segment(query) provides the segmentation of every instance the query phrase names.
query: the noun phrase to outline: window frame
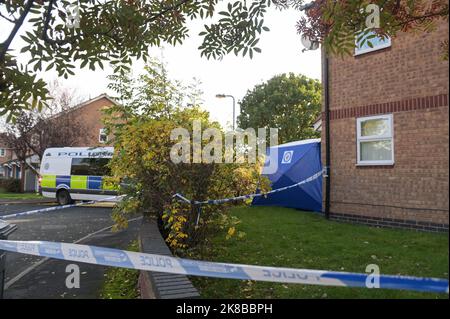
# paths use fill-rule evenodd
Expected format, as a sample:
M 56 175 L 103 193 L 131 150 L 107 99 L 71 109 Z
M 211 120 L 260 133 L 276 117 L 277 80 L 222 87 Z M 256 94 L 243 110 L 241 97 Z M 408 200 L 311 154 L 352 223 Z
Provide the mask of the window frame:
M 99 131 L 99 135 L 98 137 L 99 143 L 105 144 L 107 143 L 109 139 L 107 134 L 105 132 L 104 134 L 105 128 L 100 128 Z M 104 135 L 106 138 L 106 140 L 104 141 L 101 140 L 101 136 Z
M 104 157 L 75 157 L 71 159 L 70 172 L 70 176 L 107 176 L 111 175 L 110 169 L 107 166 L 112 158 Z M 96 161 L 94 160 L 101 161 L 105 162 L 100 166 L 100 170 L 105 170 L 105 173 L 98 170 L 94 170 L 95 167 L 92 162 Z M 79 171 L 79 165 L 86 169 L 86 172 L 82 172 L 82 175 Z M 77 162 L 84 162 L 82 165 Z M 75 167 L 75 172 L 74 170 Z
M 356 165 L 359 166 L 389 165 L 394 165 L 395 161 L 394 134 L 394 129 L 393 114 L 382 114 L 384 115 L 379 115 L 363 117 L 356 118 L 357 132 L 356 138 L 357 146 L 357 160 Z M 366 142 L 383 141 L 386 140 L 391 140 L 391 152 L 392 156 L 390 160 L 361 160 L 361 142 Z M 365 121 L 372 120 L 376 119 L 387 119 L 389 124 L 390 134 L 385 134 L 380 136 L 376 135 L 368 136 L 361 136 L 361 123 Z
M 391 37 L 388 37 L 387 39 L 388 41 L 382 45 L 378 46 L 375 46 L 372 48 L 369 47 L 364 49 L 359 49 L 358 46 L 357 39 L 357 35 L 355 38 L 355 45 L 354 56 L 357 56 L 362 55 L 367 53 L 376 51 L 391 47 L 392 45 L 392 41 Z M 370 35 L 370 34 L 371 33 L 367 34 Z

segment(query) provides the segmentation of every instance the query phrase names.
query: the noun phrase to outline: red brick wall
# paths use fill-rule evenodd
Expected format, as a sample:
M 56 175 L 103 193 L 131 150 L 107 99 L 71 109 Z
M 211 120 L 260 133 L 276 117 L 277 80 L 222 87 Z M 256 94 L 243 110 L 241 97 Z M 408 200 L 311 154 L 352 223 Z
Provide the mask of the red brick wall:
M 104 127 L 102 120 L 102 108 L 112 106 L 113 102 L 107 98 L 103 97 L 101 98 L 70 112 L 70 116 L 75 117 L 82 120 L 85 131 L 82 136 L 80 136 L 79 142 L 72 146 L 103 146 L 106 144 L 99 143 L 99 130 Z
M 346 214 L 364 220 L 370 217 L 376 220 L 390 222 L 411 221 L 423 225 L 439 225 L 448 228 L 449 208 L 448 184 L 449 174 L 449 122 L 448 117 L 449 67 L 448 62 L 441 59 L 442 50 L 440 46 L 442 41 L 448 38 L 448 23 L 442 23 L 435 32 L 427 34 L 402 34 L 392 40 L 392 44 L 390 48 L 354 57 L 337 58 L 329 57 L 330 83 L 331 187 L 331 213 L 337 215 Z M 393 113 L 395 162 L 394 166 L 374 166 L 366 167 L 356 166 L 356 117 L 387 113 Z M 325 146 L 323 145 L 323 161 Z
M 4 149 L 5 151 L 5 152 L 4 156 L 0 156 L 0 165 L 12 159 L 13 155 L 13 152 L 9 145 L 6 142 L 6 141 L 2 135 L 2 133 L 0 133 L 0 149 Z

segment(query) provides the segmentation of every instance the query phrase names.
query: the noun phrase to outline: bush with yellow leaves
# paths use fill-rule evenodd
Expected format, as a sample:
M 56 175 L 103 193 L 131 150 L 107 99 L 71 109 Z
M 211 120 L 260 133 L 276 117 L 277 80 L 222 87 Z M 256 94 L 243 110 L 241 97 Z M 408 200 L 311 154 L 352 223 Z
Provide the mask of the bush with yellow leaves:
M 236 203 L 216 205 L 205 205 L 201 207 L 173 200 L 172 196 L 176 193 L 182 193 L 185 197 L 201 201 L 236 196 L 252 193 L 259 187 L 265 190 L 269 190 L 269 182 L 260 178 L 260 163 L 225 164 L 219 163 L 173 163 L 170 159 L 170 151 L 174 142 L 170 138 L 171 130 L 177 127 L 184 127 L 192 132 L 192 119 L 201 120 L 203 128 L 218 127 L 218 124 L 210 121 L 207 113 L 196 108 L 174 110 L 170 118 L 141 119 L 129 122 L 121 128 L 121 133 L 116 137 L 115 152 L 111 165 L 114 178 L 128 178 L 128 187 L 123 190 L 129 196 L 114 209 L 113 217 L 119 226 L 127 224 L 125 214 L 139 212 L 158 217 L 161 221 L 167 242 L 173 250 L 183 250 L 201 243 L 206 243 L 209 237 L 220 229 L 225 229 L 227 239 L 235 234 L 244 235 L 235 231 L 236 220 L 228 216 L 228 208 Z
M 113 212 L 116 228 L 127 227 L 127 214 L 137 212 L 158 217 L 167 242 L 174 251 L 187 249 L 202 243 L 207 244 L 211 235 L 222 229 L 227 237 L 244 235 L 236 231 L 237 220 L 228 215 L 228 208 L 237 203 L 230 203 L 222 205 L 206 205 L 200 208 L 189 204 L 173 201 L 172 196 L 176 193 L 181 193 L 186 197 L 198 201 L 236 196 L 255 192 L 257 186 L 264 191 L 269 189 L 268 180 L 260 178 L 260 163 L 250 164 L 193 163 L 193 151 L 189 155 L 189 163 L 182 162 L 177 164 L 171 161 L 170 152 L 176 141 L 171 141 L 171 132 L 176 128 L 183 128 L 190 132 L 190 145 L 193 145 L 193 133 L 194 120 L 200 122 L 202 130 L 213 128 L 221 129 L 219 124 L 210 120 L 209 114 L 196 106 L 196 94 L 190 93 L 180 85 L 169 80 L 163 64 L 153 60 L 144 69 L 145 73 L 134 79 L 127 75 L 113 76 L 109 87 L 119 94 L 115 98 L 118 103 L 104 110 L 104 125 L 112 136 L 111 142 L 114 146 L 114 155 L 110 165 L 112 176 L 111 180 L 120 185 L 121 193 L 128 195 L 115 208 Z M 193 96 L 193 106 L 183 108 L 181 105 L 185 94 Z M 226 135 L 221 130 L 222 138 Z

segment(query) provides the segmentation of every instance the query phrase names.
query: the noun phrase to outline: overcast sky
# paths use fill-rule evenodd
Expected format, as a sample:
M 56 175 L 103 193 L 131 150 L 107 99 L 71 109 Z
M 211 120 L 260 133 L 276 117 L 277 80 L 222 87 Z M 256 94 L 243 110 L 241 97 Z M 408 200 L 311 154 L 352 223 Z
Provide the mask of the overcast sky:
M 179 45 L 175 47 L 165 46 L 164 49 L 156 48 L 151 49 L 152 54 L 158 57 L 163 56 L 168 68 L 169 75 L 172 79 L 179 80 L 187 84 L 195 77 L 203 83 L 201 88 L 204 92 L 205 107 L 214 119 L 225 125 L 229 126 L 232 120 L 232 99 L 215 99 L 217 93 L 232 94 L 239 102 L 249 89 L 277 74 L 291 72 L 303 74 L 311 78 L 320 79 L 320 50 L 302 53 L 302 44 L 294 26 L 302 13 L 294 10 L 280 11 L 271 6 L 268 10 L 265 20 L 271 31 L 263 33 L 259 46 L 262 50 L 262 53 L 254 55 L 253 59 L 237 57 L 233 54 L 226 56 L 222 61 L 209 60 L 200 57 L 200 53 L 197 48 L 201 43 L 201 38 L 197 36 L 205 22 L 200 20 L 189 23 L 190 36 L 183 45 Z M 96 96 L 103 93 L 112 93 L 107 90 L 107 75 L 111 73 L 111 69 L 105 67 L 105 71 L 76 70 L 76 75 L 66 80 L 61 78 L 61 83 L 65 86 L 76 90 L 81 95 L 87 98 Z M 56 72 L 48 71 L 39 75 L 47 81 L 51 81 L 57 77 Z M 9 25 L 0 22 L 0 41 L 5 38 Z M 17 36 L 13 43 L 13 49 L 22 48 L 23 41 Z M 133 73 L 138 74 L 142 68 L 143 63 L 139 61 L 133 65 Z M 20 62 L 25 63 L 30 58 L 25 55 L 19 57 Z

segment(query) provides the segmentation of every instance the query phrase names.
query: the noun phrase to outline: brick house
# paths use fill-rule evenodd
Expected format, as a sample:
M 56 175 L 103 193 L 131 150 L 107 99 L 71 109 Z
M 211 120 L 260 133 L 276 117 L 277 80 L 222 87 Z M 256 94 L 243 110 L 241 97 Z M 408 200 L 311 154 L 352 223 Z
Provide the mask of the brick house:
M 108 142 L 108 137 L 105 133 L 101 119 L 102 115 L 102 109 L 116 104 L 114 100 L 106 94 L 103 94 L 84 102 L 70 109 L 70 111 L 58 114 L 53 116 L 52 120 L 58 120 L 58 117 L 65 116 L 75 117 L 83 122 L 83 134 L 76 143 L 73 143 L 69 146 L 86 146 L 90 147 L 101 146 Z M 21 178 L 23 169 L 15 156 L 13 150 L 2 143 L 1 134 L 0 136 L 0 153 L 3 148 L 6 156 L 0 158 L 0 164 L 3 170 L 0 169 L 0 177 L 3 171 L 3 177 Z M 25 169 L 24 182 L 25 191 L 36 191 L 39 167 L 39 159 L 31 154 L 27 162 L 36 169 L 32 170 L 28 165 Z M 57 145 L 63 147 L 66 145 Z
M 117 103 L 113 99 L 106 94 L 103 94 L 82 103 L 72 108 L 69 113 L 65 113 L 63 116 L 69 115 L 81 118 L 86 130 L 78 142 L 70 146 L 87 146 L 91 147 L 104 145 L 108 140 L 108 136 L 104 132 L 103 124 L 101 119 L 102 117 L 102 109 L 112 106 Z
M 13 158 L 13 151 L 7 143 L 5 139 L 5 133 L 0 133 L 0 178 L 5 177 L 11 177 L 16 176 L 16 168 L 15 166 L 7 165 L 2 165 L 12 160 Z
M 448 23 L 443 21 L 433 33 L 410 34 L 403 33 L 392 39 L 375 41 L 374 48 L 362 48 L 355 50 L 355 56 L 328 58 L 330 140 L 330 202 L 329 217 L 335 219 L 393 227 L 402 227 L 438 231 L 448 231 L 449 217 L 449 111 L 448 105 L 449 81 L 449 63 L 442 58 L 442 42 L 450 37 Z M 322 159 L 325 164 L 325 129 L 322 129 Z M 317 128 L 326 123 L 316 123 Z

